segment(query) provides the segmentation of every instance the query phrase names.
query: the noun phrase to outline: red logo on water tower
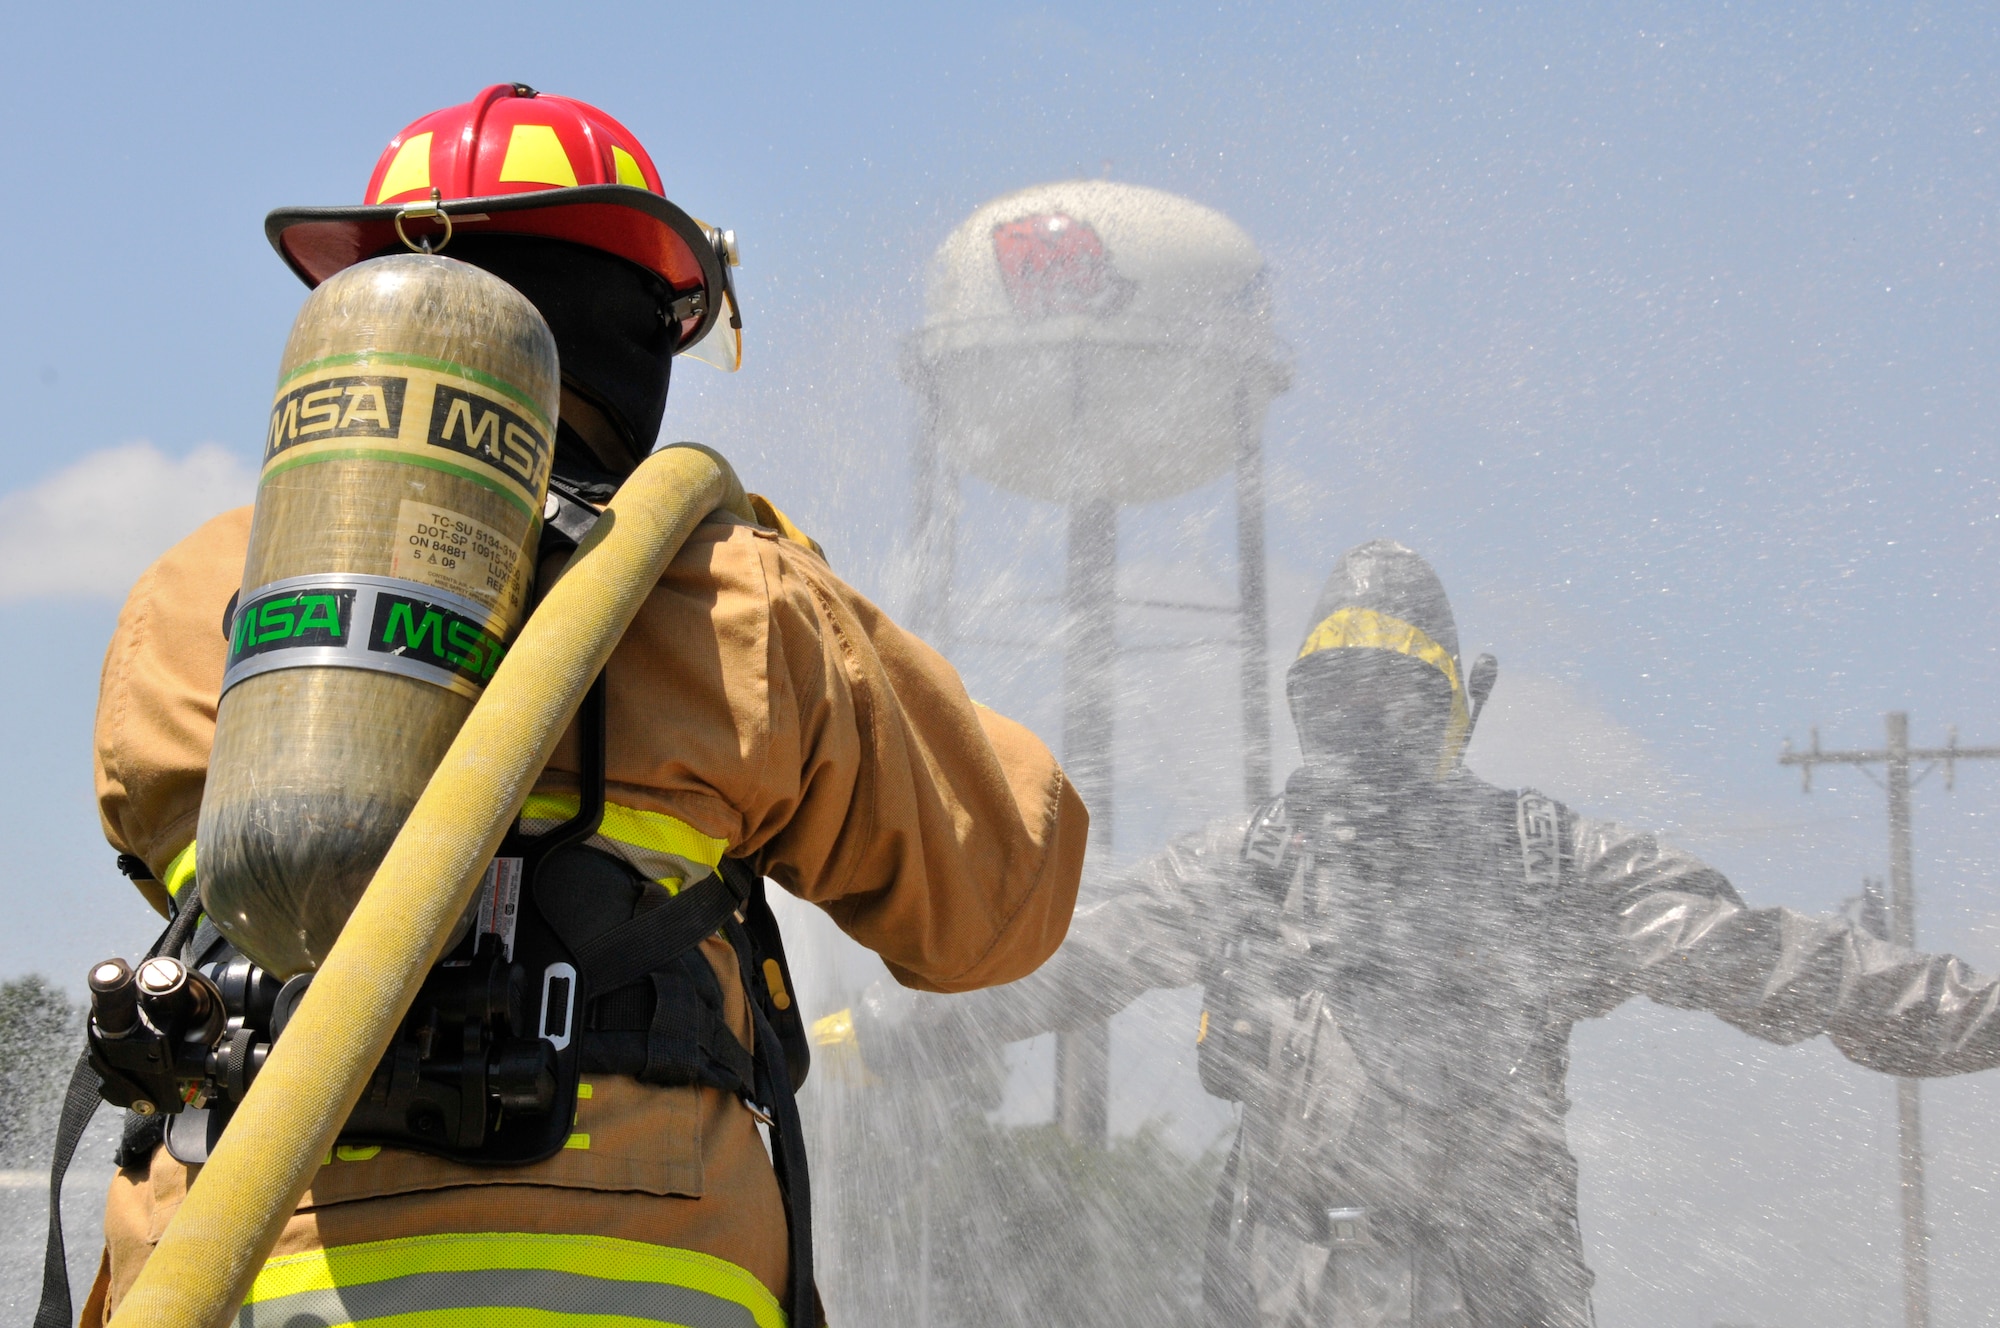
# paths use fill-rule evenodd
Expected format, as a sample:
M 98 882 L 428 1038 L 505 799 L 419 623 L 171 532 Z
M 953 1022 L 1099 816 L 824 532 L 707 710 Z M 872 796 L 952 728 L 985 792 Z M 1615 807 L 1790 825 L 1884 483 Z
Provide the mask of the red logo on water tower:
M 1082 313 L 1105 316 L 1121 310 L 1131 297 L 1134 283 L 1116 273 L 1099 234 L 1089 224 L 1062 213 L 1047 213 L 998 224 L 991 233 L 1002 281 L 1018 313 L 1030 319 Z

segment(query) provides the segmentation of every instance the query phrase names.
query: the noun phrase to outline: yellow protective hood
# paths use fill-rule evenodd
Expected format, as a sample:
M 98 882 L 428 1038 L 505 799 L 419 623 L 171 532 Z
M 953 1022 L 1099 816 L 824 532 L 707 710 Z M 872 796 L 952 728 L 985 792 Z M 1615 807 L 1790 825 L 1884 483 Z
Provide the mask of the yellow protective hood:
M 1436 773 L 1441 779 L 1456 769 L 1469 737 L 1471 720 L 1466 691 L 1455 657 L 1429 635 L 1411 623 L 1371 609 L 1350 607 L 1338 610 L 1320 621 L 1308 635 L 1297 659 L 1332 649 L 1355 648 L 1388 650 L 1420 660 L 1441 672 L 1451 686 L 1451 711 Z

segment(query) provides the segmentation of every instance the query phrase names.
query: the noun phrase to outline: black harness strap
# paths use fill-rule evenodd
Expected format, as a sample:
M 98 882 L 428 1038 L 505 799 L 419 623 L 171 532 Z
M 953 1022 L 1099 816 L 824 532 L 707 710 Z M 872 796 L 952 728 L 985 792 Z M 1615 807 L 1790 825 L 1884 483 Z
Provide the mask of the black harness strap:
M 667 901 L 580 944 L 563 935 L 576 958 L 579 969 L 587 973 L 594 993 L 611 993 L 697 945 L 717 930 L 748 901 L 722 873 L 716 871 Z M 648 892 L 665 891 L 656 884 L 649 884 Z M 560 920 L 552 921 L 561 933 L 566 930 Z
M 102 1101 L 99 1075 L 91 1064 L 87 1046 L 74 1067 L 62 1106 L 51 1163 L 48 1224 L 41 1296 L 33 1328 L 73 1328 L 74 1310 L 69 1281 L 61 1208 L 62 1187 L 77 1148 Z M 202 913 L 198 905 L 180 909 L 147 953 L 147 958 L 181 951 Z M 121 1164 L 129 1149 L 121 1146 Z
M 552 513 L 546 516 L 546 528 L 554 532 L 550 540 L 573 548 L 579 546 L 594 526 L 600 514 L 594 508 L 565 492 L 558 485 L 558 481 L 552 478 L 547 504 Z
M 757 1099 L 770 1116 L 773 1166 L 788 1217 L 790 1276 L 786 1301 L 788 1321 L 797 1328 L 817 1328 L 821 1321 L 813 1264 L 812 1213 L 808 1163 L 802 1123 L 783 1045 L 766 1012 L 767 993 L 752 968 L 753 947 L 742 925 L 732 920 L 726 930 L 738 958 L 741 978 L 752 1016 L 757 1053 L 755 1060 Z
M 583 1017 L 580 1052 L 582 1068 L 589 1072 L 627 1075 L 645 1083 L 674 1086 L 706 1084 L 738 1096 L 755 1097 L 753 1058 L 724 1019 L 722 990 L 705 956 L 695 949 L 625 987 L 591 1000 Z
M 77 1061 L 64 1099 L 51 1166 L 48 1229 L 41 1298 L 33 1328 L 70 1328 L 74 1322 L 60 1204 L 64 1179 L 76 1149 L 102 1100 L 99 1091 L 99 1079 L 85 1052 Z

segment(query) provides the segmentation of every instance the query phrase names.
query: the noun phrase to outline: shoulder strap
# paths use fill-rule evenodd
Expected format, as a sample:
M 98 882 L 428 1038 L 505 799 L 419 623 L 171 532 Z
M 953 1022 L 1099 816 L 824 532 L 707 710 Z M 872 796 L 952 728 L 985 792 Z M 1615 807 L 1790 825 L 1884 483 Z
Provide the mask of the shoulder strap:
M 769 904 L 765 881 L 760 871 L 743 859 L 725 859 L 718 870 L 737 875 L 737 888 L 748 895 L 742 914 L 742 925 L 750 946 L 749 959 L 754 979 L 746 993 L 763 1006 L 778 1036 L 794 1093 L 803 1088 L 810 1069 L 810 1040 L 801 1014 L 780 928 Z
M 78 1145 L 102 1100 L 99 1091 L 99 1080 L 86 1051 L 79 1057 L 71 1077 L 61 1112 L 51 1167 L 48 1227 L 40 1304 L 34 1321 L 34 1328 L 71 1328 L 74 1321 L 60 1203 L 64 1179 Z
M 752 943 L 742 924 L 731 919 L 725 931 L 738 957 L 740 975 L 753 1019 L 757 1095 L 769 1115 L 773 1166 L 786 1210 L 789 1240 L 790 1280 L 785 1300 L 788 1322 L 795 1328 L 820 1328 L 819 1304 L 814 1273 L 810 1186 L 806 1144 L 793 1084 L 804 1076 L 788 1067 L 785 1040 L 778 1035 L 767 1013 L 764 986 L 751 971 Z
M 570 924 L 575 912 L 556 897 L 554 877 L 537 881 L 537 903 L 573 954 L 591 994 L 609 993 L 668 963 L 723 926 L 747 902 L 730 879 L 717 871 L 658 906 L 586 939 Z M 658 885 L 649 884 L 648 891 L 663 891 Z
M 78 1146 L 101 1101 L 101 1079 L 91 1063 L 87 1044 L 73 1070 L 60 1114 L 51 1164 L 48 1221 L 41 1296 L 33 1328 L 70 1328 L 75 1320 L 69 1283 L 61 1208 L 63 1182 Z M 148 958 L 165 953 L 177 953 L 186 942 L 201 914 L 199 906 L 189 905 L 177 913 L 148 952 Z
M 596 509 L 558 487 L 552 478 L 546 502 L 545 521 L 539 553 L 543 557 L 552 552 L 567 551 L 578 547 L 594 526 L 600 514 Z

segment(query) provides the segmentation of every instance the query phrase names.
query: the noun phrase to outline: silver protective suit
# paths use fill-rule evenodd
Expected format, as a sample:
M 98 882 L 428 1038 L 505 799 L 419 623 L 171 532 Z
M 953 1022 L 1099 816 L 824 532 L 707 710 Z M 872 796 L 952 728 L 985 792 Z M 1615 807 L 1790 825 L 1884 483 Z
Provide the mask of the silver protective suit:
M 2000 986 L 1980 982 L 1956 960 L 1904 951 L 1842 922 L 1747 906 L 1721 874 L 1650 836 L 1578 817 L 1540 794 L 1503 791 L 1461 772 L 1386 806 L 1303 780 L 1248 822 L 1219 823 L 1181 840 L 1119 877 L 1079 912 L 1060 952 L 1031 978 L 967 999 L 966 1024 L 1012 1039 L 1104 1020 L 1148 989 L 1203 984 L 1202 1076 L 1208 1091 L 1242 1102 L 1241 1128 L 1216 1200 L 1203 1283 L 1210 1323 L 1278 1328 L 1581 1328 L 1592 1321 L 1577 1219 L 1577 1169 L 1564 1132 L 1570 1027 L 1642 995 L 1676 1008 L 1709 1010 L 1749 1034 L 1786 1045 L 1823 1033 L 1858 1064 L 1902 1076 L 1950 1074 L 2000 1064 Z

